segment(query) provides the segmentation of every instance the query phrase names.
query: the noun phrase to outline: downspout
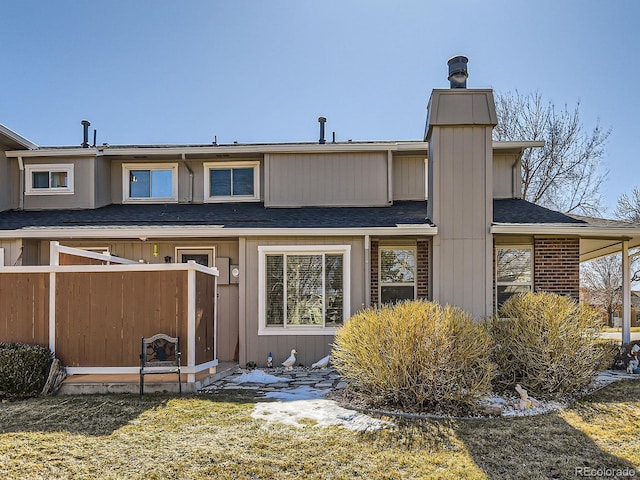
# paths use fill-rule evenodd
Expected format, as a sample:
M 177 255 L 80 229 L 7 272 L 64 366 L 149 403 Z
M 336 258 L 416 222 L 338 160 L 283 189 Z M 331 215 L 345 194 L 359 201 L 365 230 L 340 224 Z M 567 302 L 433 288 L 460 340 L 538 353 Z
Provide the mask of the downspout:
M 183 153 L 181 155 L 182 161 L 189 173 L 189 184 L 188 199 L 188 203 L 193 203 L 193 197 L 194 177 L 194 173 L 193 171 L 186 161 L 186 155 L 187 154 Z
M 393 176 L 392 178 L 393 170 L 393 160 L 392 151 L 388 149 L 387 154 L 387 166 L 388 174 L 387 183 L 388 181 L 387 188 L 387 203 L 389 204 L 393 203 Z
M 17 157 L 20 174 L 19 175 L 19 187 L 20 191 L 19 196 L 19 203 L 18 210 L 24 210 L 24 200 L 25 178 L 25 172 L 23 159 L 20 155 Z
M 517 195 L 516 194 L 516 186 L 517 182 L 516 171 L 516 167 L 521 159 L 522 154 L 516 158 L 516 159 L 512 165 L 512 198 L 520 198 L 521 194 Z

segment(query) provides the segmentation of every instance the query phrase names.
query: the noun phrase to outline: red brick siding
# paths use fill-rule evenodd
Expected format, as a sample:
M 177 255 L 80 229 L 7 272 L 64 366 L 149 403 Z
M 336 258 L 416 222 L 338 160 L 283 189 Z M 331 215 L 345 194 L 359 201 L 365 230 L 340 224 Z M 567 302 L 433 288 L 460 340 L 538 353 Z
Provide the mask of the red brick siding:
M 534 243 L 534 291 L 546 291 L 579 299 L 579 263 L 580 243 L 578 238 L 535 238 Z
M 428 299 L 429 293 L 429 240 L 423 239 L 419 239 L 417 242 L 417 297 L 420 298 Z
M 371 254 L 370 263 L 371 276 L 370 283 L 370 297 L 371 305 L 377 305 L 379 301 L 379 243 L 377 240 L 371 240 L 370 245 L 370 256 Z

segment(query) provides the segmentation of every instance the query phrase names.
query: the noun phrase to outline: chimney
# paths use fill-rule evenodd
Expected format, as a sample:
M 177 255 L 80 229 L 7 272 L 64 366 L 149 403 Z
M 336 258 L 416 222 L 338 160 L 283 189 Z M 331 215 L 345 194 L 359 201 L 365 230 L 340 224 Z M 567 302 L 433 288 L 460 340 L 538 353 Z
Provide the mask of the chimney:
M 466 88 L 466 81 L 468 77 L 468 73 L 467 68 L 468 58 L 464 56 L 455 56 L 448 60 L 449 72 L 448 80 L 450 81 L 450 88 L 455 89 L 459 88 L 464 89 Z
M 318 122 L 320 123 L 320 133 L 319 144 L 324 144 L 326 143 L 325 136 L 325 124 L 327 120 L 326 118 L 322 116 L 318 118 Z
M 89 147 L 88 138 L 88 129 L 91 124 L 88 120 L 82 120 L 81 123 L 83 126 L 83 139 L 82 148 L 87 148 Z

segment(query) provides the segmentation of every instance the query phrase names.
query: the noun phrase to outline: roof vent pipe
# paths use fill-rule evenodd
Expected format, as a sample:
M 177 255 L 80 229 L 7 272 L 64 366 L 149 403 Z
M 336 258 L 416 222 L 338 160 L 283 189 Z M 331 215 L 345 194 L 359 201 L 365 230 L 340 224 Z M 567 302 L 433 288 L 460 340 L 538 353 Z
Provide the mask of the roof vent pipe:
M 327 119 L 326 118 L 322 116 L 318 118 L 318 122 L 320 123 L 320 133 L 319 144 L 324 144 L 326 143 L 325 136 L 325 124 Z
M 89 147 L 88 138 L 88 127 L 92 124 L 87 120 L 82 120 L 81 123 L 83 127 L 83 139 L 82 148 L 87 148 Z
M 468 73 L 467 68 L 468 58 L 464 56 L 455 56 L 448 60 L 449 72 L 448 80 L 450 81 L 450 88 L 453 89 L 459 88 L 466 89 L 466 81 L 468 77 Z

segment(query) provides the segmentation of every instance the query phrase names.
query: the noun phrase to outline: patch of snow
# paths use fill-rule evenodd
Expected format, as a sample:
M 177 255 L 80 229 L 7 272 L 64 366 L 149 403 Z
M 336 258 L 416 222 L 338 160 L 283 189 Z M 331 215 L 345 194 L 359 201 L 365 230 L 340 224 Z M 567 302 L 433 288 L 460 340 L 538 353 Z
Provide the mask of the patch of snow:
M 276 402 L 262 402 L 257 404 L 251 417 L 258 419 L 300 427 L 306 426 L 299 422 L 305 419 L 315 421 L 317 426 L 339 426 L 354 431 L 374 431 L 383 429 L 391 425 L 389 422 L 382 421 L 341 407 L 334 401 L 320 398 L 315 399 L 295 400 Z
M 254 370 L 250 372 L 246 372 L 235 378 L 233 378 L 229 381 L 239 384 L 247 383 L 266 384 L 271 384 L 283 382 L 290 382 L 291 379 L 279 377 L 273 375 L 267 374 L 260 370 Z

